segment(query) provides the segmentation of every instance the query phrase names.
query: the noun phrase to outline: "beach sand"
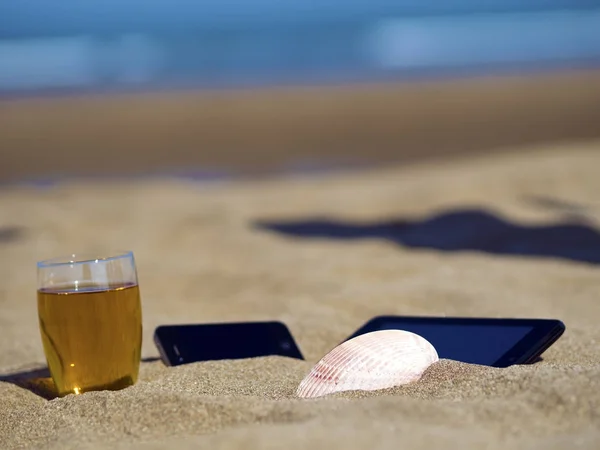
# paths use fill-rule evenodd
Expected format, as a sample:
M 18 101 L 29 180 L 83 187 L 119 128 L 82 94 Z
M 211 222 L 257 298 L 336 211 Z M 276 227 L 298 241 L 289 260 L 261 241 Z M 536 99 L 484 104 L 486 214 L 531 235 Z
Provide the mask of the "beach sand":
M 597 448 L 600 441 L 600 224 L 600 142 L 584 142 L 534 148 L 514 148 L 494 155 L 328 175 L 201 184 L 169 178 L 100 181 L 74 180 L 46 189 L 14 185 L 0 189 L 0 329 L 0 373 L 6 381 L 0 383 L 0 448 L 100 449 L 227 448 L 379 448 L 530 448 L 534 449 Z M 43 397 L 44 358 L 37 324 L 35 261 L 75 251 L 101 251 L 108 248 L 129 248 L 135 252 L 143 301 L 144 340 L 141 379 L 135 386 L 116 392 L 96 392 L 50 400 Z M 565 322 L 568 331 L 536 364 L 497 369 L 443 360 L 430 367 L 421 380 L 411 385 L 375 392 L 351 392 L 313 400 L 294 398 L 295 388 L 316 361 L 373 316 L 383 314 L 558 318 Z M 199 363 L 169 369 L 158 360 L 151 334 L 159 324 L 277 319 L 287 323 L 307 361 L 278 357 Z M 338 237 L 312 236 L 299 224 L 317 220 L 336 221 L 318 229 Z

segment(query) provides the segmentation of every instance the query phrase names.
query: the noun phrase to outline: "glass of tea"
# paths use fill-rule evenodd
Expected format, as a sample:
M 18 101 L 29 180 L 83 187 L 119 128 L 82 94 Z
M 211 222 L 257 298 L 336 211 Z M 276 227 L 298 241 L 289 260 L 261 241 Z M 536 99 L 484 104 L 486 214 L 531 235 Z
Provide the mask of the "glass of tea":
M 134 256 L 131 251 L 106 256 L 94 255 L 74 255 L 42 261 L 37 264 L 38 286 L 37 296 L 39 324 L 43 346 L 50 372 L 59 396 L 98 390 L 118 390 L 136 383 L 139 370 L 142 339 L 142 321 L 141 302 Z

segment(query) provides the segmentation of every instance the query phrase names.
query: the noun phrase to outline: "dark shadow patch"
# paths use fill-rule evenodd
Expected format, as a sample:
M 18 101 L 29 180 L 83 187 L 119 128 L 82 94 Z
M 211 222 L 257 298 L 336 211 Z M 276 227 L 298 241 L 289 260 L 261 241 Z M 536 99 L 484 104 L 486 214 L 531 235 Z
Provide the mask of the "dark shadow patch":
M 48 368 L 44 366 L 44 368 L 35 369 L 4 375 L 0 375 L 0 382 L 7 382 L 28 390 L 44 399 L 51 400 L 59 397 L 54 383 Z M 161 358 L 152 357 L 144 358 L 140 362 L 153 362 L 158 360 Z
M 385 239 L 405 247 L 421 249 L 432 249 L 444 252 L 476 251 L 499 255 L 526 256 L 545 258 L 558 258 L 600 265 L 600 233 L 594 228 L 584 223 L 572 221 L 540 226 L 524 226 L 513 223 L 484 210 L 466 209 L 444 212 L 422 220 L 412 221 L 401 218 L 371 223 L 355 223 L 318 218 L 294 221 L 263 221 L 255 224 L 258 228 L 301 239 L 331 239 L 338 240 Z
M 142 358 L 141 362 L 147 363 L 152 362 L 160 361 L 161 360 L 160 357 L 149 357 L 145 358 Z
M 18 372 L 6 375 L 0 376 L 0 381 L 7 382 L 28 390 L 39 396 L 48 400 L 51 400 L 58 397 L 58 395 L 54 384 L 51 378 L 48 368 L 42 368 L 26 371 Z
M 0 243 L 7 243 L 15 241 L 21 239 L 24 234 L 24 228 L 20 227 L 12 226 L 5 227 L 0 227 Z

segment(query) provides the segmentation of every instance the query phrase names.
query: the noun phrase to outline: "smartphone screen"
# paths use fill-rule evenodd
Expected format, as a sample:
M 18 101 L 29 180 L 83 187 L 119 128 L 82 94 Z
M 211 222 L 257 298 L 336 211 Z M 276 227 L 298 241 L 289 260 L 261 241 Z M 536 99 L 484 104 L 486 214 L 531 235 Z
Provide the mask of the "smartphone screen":
M 399 329 L 415 333 L 425 338 L 434 346 L 440 358 L 475 364 L 500 367 L 530 362 L 541 355 L 564 331 L 564 326 L 560 321 L 540 319 L 510 319 L 423 317 L 384 316 L 373 319 L 351 337 L 371 331 L 390 329 Z
M 214 360 L 247 358 L 276 355 L 299 359 L 303 357 L 287 327 L 282 322 L 241 322 L 239 323 L 223 323 L 159 326 L 155 332 L 154 339 L 165 364 L 173 366 L 194 362 Z

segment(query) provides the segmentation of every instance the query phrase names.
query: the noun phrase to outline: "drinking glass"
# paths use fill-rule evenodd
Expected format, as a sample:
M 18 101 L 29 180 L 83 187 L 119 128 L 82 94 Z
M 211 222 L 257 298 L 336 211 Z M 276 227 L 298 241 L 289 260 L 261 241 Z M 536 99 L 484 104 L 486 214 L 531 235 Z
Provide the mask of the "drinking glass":
M 37 298 L 39 325 L 45 356 L 59 396 L 97 390 L 118 390 L 137 383 L 140 362 L 142 338 L 142 316 L 140 295 L 133 252 L 124 252 L 108 256 L 92 255 L 74 255 L 38 262 L 37 266 L 38 284 Z

